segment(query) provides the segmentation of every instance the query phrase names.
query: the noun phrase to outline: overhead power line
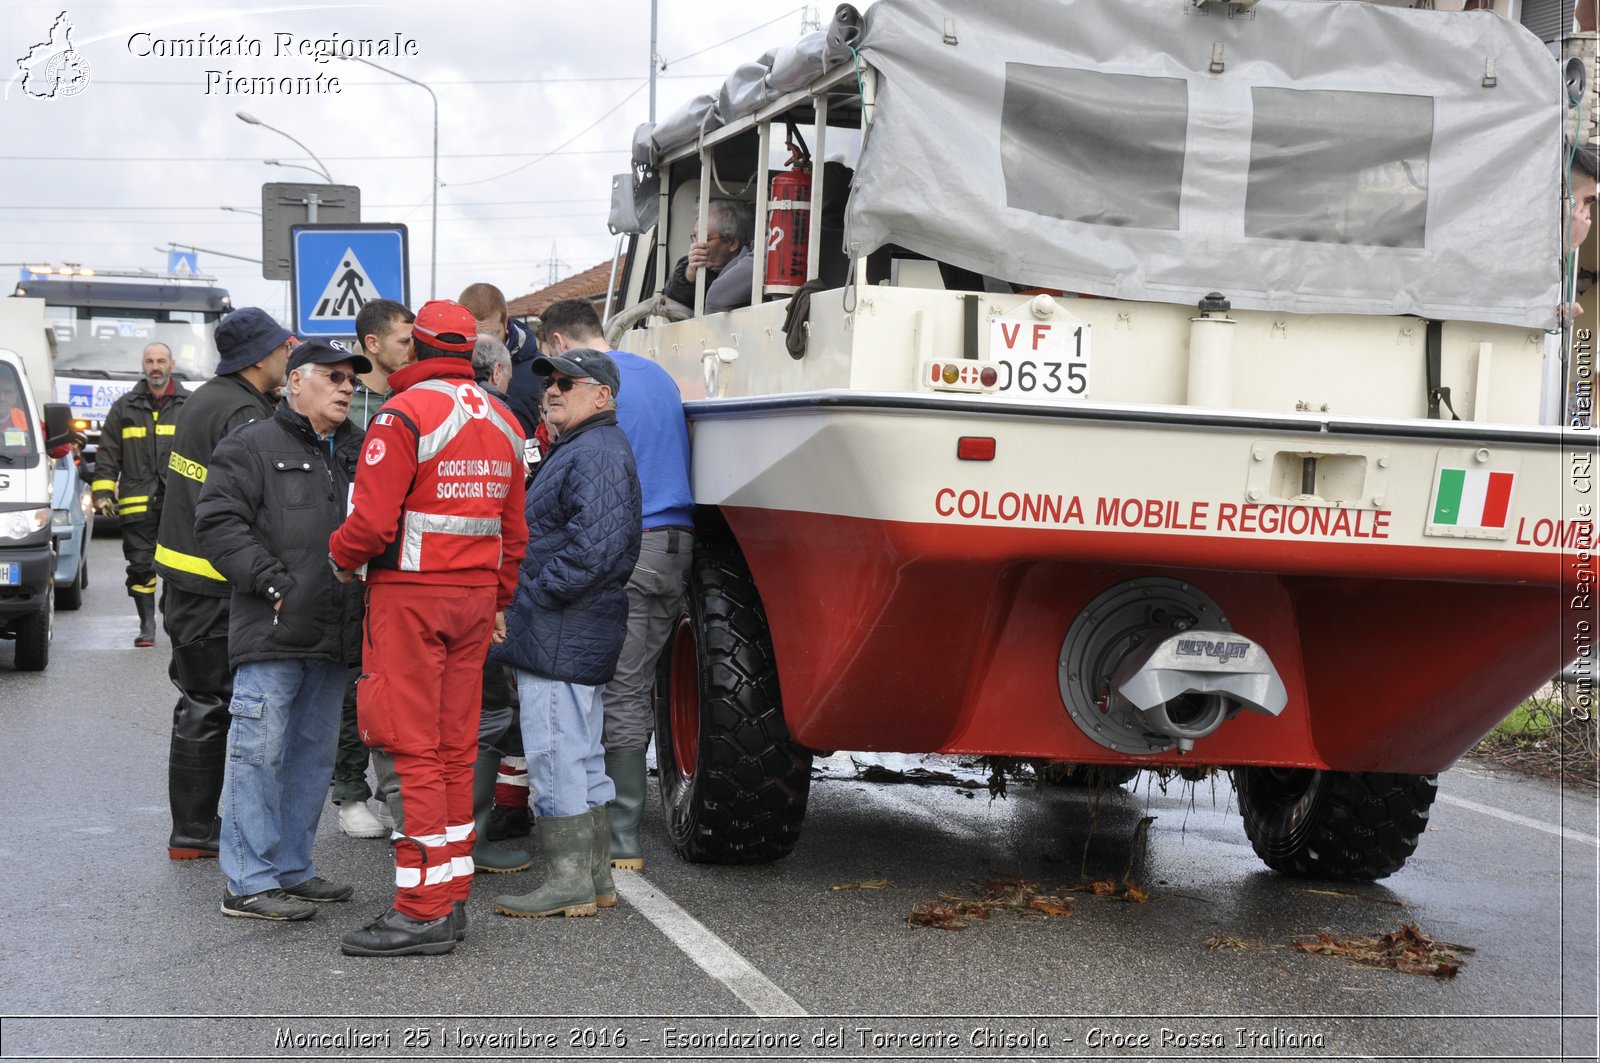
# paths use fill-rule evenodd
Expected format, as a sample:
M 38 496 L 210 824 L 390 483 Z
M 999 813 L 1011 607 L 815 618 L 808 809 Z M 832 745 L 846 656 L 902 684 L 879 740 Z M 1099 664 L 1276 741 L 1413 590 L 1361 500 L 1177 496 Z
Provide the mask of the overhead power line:
M 172 156 L 121 156 L 7 155 L 0 157 L 0 161 L 57 162 L 72 163 L 83 162 L 161 163 L 171 165 Z M 449 159 L 521 158 L 534 157 L 540 159 L 554 155 L 579 156 L 628 155 L 629 149 L 591 150 L 531 152 L 486 152 L 439 155 Z M 406 161 L 433 158 L 431 154 L 325 156 L 328 161 Z M 193 156 L 184 156 L 184 164 L 196 162 L 262 162 L 260 156 Z

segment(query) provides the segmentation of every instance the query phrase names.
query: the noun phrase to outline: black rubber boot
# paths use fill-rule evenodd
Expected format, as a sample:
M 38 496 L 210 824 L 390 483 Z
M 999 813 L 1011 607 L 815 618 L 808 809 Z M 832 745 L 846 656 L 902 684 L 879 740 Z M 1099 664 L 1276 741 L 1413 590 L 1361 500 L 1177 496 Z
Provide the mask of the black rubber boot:
M 492 874 L 505 874 L 524 870 L 532 865 L 532 857 L 525 850 L 504 848 L 492 844 L 488 838 L 487 826 L 492 808 L 500 756 L 497 749 L 480 747 L 473 775 L 473 805 L 476 839 L 472 856 L 476 871 Z
M 624 870 L 642 870 L 644 866 L 639 830 L 642 819 L 647 782 L 645 749 L 608 751 L 604 755 L 606 772 L 616 787 L 616 798 L 607 805 L 610 827 L 610 862 L 612 867 Z
M 140 622 L 140 629 L 134 640 L 135 647 L 152 647 L 155 643 L 155 627 L 156 621 L 154 596 L 149 594 L 136 593 L 132 596 Z
M 181 695 L 174 710 L 169 766 L 169 797 L 173 826 L 169 842 L 169 858 L 177 860 L 216 857 L 220 832 L 218 806 L 223 786 L 232 684 L 225 638 L 214 638 L 174 647 L 169 672 Z
M 452 913 L 433 920 L 415 920 L 392 908 L 367 926 L 345 935 L 341 940 L 341 952 L 351 956 L 394 956 L 418 954 L 442 954 L 452 951 L 460 939 L 456 937 L 457 920 Z
M 169 797 L 173 826 L 169 837 L 168 854 L 171 860 L 186 860 L 218 857 L 221 819 L 218 814 L 226 755 L 226 740 L 198 743 L 174 736 L 171 740 L 169 760 Z

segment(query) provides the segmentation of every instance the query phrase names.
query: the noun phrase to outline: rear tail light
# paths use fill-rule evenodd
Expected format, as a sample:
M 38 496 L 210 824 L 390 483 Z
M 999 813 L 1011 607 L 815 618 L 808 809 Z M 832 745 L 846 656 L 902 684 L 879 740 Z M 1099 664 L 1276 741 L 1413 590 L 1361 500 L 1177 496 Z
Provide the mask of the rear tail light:
M 992 437 L 974 437 L 964 436 L 958 438 L 957 455 L 959 460 L 980 461 L 989 461 L 994 459 L 996 452 L 996 440 Z
M 999 376 L 995 363 L 970 359 L 941 359 L 925 362 L 919 378 L 921 389 L 946 392 L 985 393 L 995 391 Z

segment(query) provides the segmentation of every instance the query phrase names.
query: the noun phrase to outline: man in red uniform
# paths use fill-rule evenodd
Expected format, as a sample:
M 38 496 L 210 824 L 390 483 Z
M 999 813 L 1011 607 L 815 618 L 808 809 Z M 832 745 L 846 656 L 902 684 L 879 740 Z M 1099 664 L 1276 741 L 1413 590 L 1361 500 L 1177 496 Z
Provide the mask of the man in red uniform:
M 330 539 L 330 561 L 342 581 L 367 565 L 368 597 L 362 678 L 358 686 L 358 718 L 363 741 L 390 754 L 400 779 L 405 834 L 394 833 L 397 893 L 392 910 L 341 940 L 344 954 L 367 956 L 446 953 L 464 938 L 475 842 L 472 793 L 484 661 L 489 643 L 504 638 L 503 609 L 510 603 L 527 542 L 521 434 L 508 410 L 474 383 L 471 355 L 476 335 L 473 315 L 457 303 L 440 300 L 424 304 L 412 327 L 417 362 L 389 376 L 393 393 L 369 425 L 354 487 L 352 513 Z

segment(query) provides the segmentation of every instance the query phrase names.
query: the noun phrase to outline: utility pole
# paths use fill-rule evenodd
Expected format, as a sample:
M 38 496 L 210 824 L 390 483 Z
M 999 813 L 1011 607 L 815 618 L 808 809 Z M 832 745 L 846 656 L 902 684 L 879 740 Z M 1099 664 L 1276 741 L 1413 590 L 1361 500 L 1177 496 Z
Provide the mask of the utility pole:
M 557 254 L 557 242 L 552 241 L 550 257 L 536 264 L 538 268 L 543 269 L 546 274 L 546 285 L 553 285 L 563 278 L 563 270 L 571 270 L 571 265 L 560 259 Z
M 801 35 L 814 31 L 818 31 L 823 28 L 816 4 L 806 4 L 802 12 Z

